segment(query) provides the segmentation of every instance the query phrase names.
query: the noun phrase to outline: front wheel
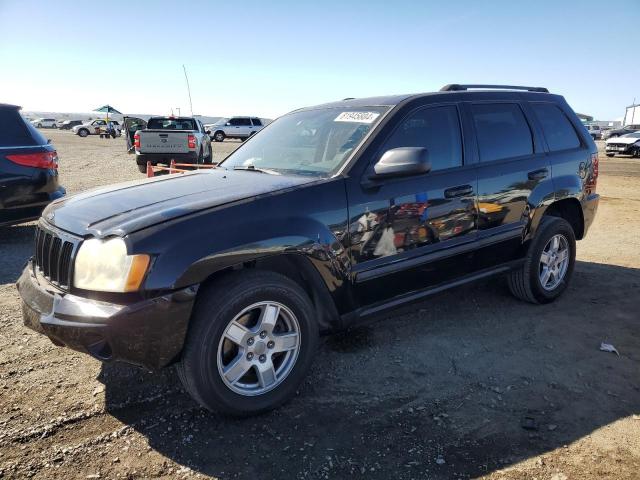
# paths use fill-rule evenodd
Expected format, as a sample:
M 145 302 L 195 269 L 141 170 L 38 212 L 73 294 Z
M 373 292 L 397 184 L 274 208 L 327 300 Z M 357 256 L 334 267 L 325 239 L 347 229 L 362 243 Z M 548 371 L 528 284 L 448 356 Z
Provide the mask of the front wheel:
M 214 135 L 214 141 L 219 142 L 223 142 L 226 137 L 226 135 L 221 131 L 217 131 Z
M 180 378 L 186 390 L 205 408 L 236 416 L 254 415 L 275 408 L 295 395 L 296 390 L 306 374 L 314 357 L 318 340 L 318 329 L 313 306 L 304 291 L 296 284 L 284 276 L 271 272 L 246 270 L 233 273 L 221 278 L 199 292 L 182 358 L 177 367 Z
M 78 135 L 83 138 L 88 136 L 89 135 L 89 131 L 86 129 L 81 129 L 78 131 Z
M 575 263 L 576 243 L 574 231 L 567 221 L 559 217 L 545 216 L 542 220 L 535 237 L 528 249 L 523 266 L 509 273 L 508 282 L 511 293 L 518 298 L 533 303 L 550 303 L 560 296 L 567 287 L 572 275 Z

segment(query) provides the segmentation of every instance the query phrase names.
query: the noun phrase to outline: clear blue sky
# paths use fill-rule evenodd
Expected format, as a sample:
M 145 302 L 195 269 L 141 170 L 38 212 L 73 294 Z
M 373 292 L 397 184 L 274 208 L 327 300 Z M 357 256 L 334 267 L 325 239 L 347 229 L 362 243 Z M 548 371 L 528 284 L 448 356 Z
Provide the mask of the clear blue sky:
M 107 103 L 127 113 L 167 113 L 171 107 L 189 108 L 181 64 L 188 66 L 195 114 L 216 115 L 253 114 L 272 118 L 299 107 L 343 98 L 436 90 L 446 83 L 495 83 L 545 86 L 565 96 L 575 110 L 608 120 L 621 117 L 635 96 L 640 102 L 640 0 L 616 0 L 615 5 L 599 1 L 436 1 L 255 1 L 251 0 L 183 1 L 55 1 L 0 0 L 0 102 L 18 103 L 28 110 L 68 111 L 83 112 Z

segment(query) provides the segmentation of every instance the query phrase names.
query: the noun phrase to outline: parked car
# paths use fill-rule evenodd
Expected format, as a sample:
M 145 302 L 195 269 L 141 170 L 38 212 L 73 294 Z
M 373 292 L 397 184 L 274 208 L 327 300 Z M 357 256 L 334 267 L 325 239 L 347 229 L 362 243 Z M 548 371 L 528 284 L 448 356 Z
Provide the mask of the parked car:
M 31 120 L 31 124 L 36 127 L 39 128 L 57 128 L 56 119 L 50 118 L 38 118 L 40 119 Z
M 125 117 L 124 124 L 127 134 L 127 148 L 129 153 L 135 153 L 139 171 L 145 173 L 148 161 L 154 165 L 163 164 L 169 165 L 172 159 L 178 163 L 207 164 L 212 163 L 213 156 L 209 134 L 199 119 L 191 117 L 170 117 L 151 117 L 147 122 L 139 118 Z
M 608 138 L 605 145 L 605 149 L 607 157 L 612 157 L 617 154 L 627 155 L 631 155 L 635 157 L 640 157 L 640 131 L 629 133 L 618 137 Z
M 86 137 L 89 135 L 94 135 L 106 132 L 107 124 L 107 120 L 103 119 L 96 119 L 91 121 L 72 127 L 72 132 L 82 137 Z M 110 120 L 113 124 L 116 130 L 117 137 L 121 135 L 121 127 L 118 121 Z
M 237 116 L 229 119 L 224 123 L 216 125 L 215 128 L 211 130 L 212 134 L 212 139 L 217 142 L 221 142 L 228 138 L 245 140 L 264 128 L 262 120 L 257 117 L 243 117 Z
M 64 130 L 71 130 L 73 127 L 78 126 L 83 124 L 83 120 L 66 120 L 61 122 L 58 126 L 59 129 Z
M 23 119 L 19 113 L 20 107 L 14 105 L 0 104 L 0 225 L 14 224 L 38 218 L 45 207 L 52 201 L 65 195 L 65 190 L 58 182 L 58 157 L 55 149 L 41 133 Z
M 39 223 L 34 256 L 18 280 L 26 326 L 47 335 L 56 344 L 82 351 L 104 361 L 120 360 L 155 370 L 175 363 L 185 389 L 204 407 L 236 415 L 256 414 L 275 407 L 293 396 L 315 358 L 319 332 L 343 329 L 370 316 L 474 280 L 505 273 L 512 294 L 535 304 L 554 302 L 568 286 L 574 269 L 576 242 L 586 235 L 597 210 L 598 155 L 596 145 L 564 98 L 541 88 L 488 86 L 488 90 L 474 90 L 479 86 L 449 85 L 436 93 L 355 99 L 296 110 L 276 120 L 259 135 L 227 157 L 218 168 L 128 183 L 81 194 L 47 207 Z M 54 241 L 63 249 L 51 250 Z
M 633 132 L 640 131 L 640 124 L 631 124 L 618 129 L 612 129 L 605 132 L 604 137 L 605 139 L 619 137 Z
M 601 126 L 595 125 L 586 124 L 585 127 L 591 136 L 594 140 L 598 140 L 602 139 L 602 131 L 600 127 Z

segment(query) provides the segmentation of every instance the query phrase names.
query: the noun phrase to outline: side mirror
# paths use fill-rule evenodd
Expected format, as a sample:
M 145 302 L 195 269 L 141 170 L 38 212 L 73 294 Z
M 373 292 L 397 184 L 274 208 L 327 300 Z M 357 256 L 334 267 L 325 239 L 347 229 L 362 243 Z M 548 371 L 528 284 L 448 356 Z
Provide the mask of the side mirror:
M 374 171 L 371 179 L 400 177 L 416 175 L 428 173 L 431 169 L 431 163 L 428 157 L 428 152 L 426 148 L 420 147 L 400 147 L 386 151 L 374 166 Z
M 207 130 L 204 132 L 208 135 L 211 135 L 211 130 Z

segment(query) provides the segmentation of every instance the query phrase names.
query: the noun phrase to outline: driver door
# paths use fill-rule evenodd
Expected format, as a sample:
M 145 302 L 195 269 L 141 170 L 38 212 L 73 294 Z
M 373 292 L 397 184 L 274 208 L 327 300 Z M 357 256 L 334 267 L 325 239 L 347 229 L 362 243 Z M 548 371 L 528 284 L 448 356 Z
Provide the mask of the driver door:
M 127 152 L 132 154 L 134 151 L 134 136 L 136 131 L 145 129 L 148 123 L 142 119 L 134 117 L 129 117 L 125 116 L 123 120 L 123 132 L 126 136 Z
M 351 254 L 357 302 L 360 306 L 384 303 L 404 294 L 417 292 L 471 272 L 473 268 L 473 247 L 477 234 L 476 186 L 477 182 L 474 166 L 467 164 L 463 146 L 459 113 L 456 104 L 419 107 L 401 120 L 378 152 L 370 160 L 365 176 L 372 172 L 371 168 L 387 150 L 402 147 L 426 147 L 432 170 L 425 174 L 381 180 L 372 188 L 359 178 L 349 178 L 348 191 L 350 222 L 349 250 Z

